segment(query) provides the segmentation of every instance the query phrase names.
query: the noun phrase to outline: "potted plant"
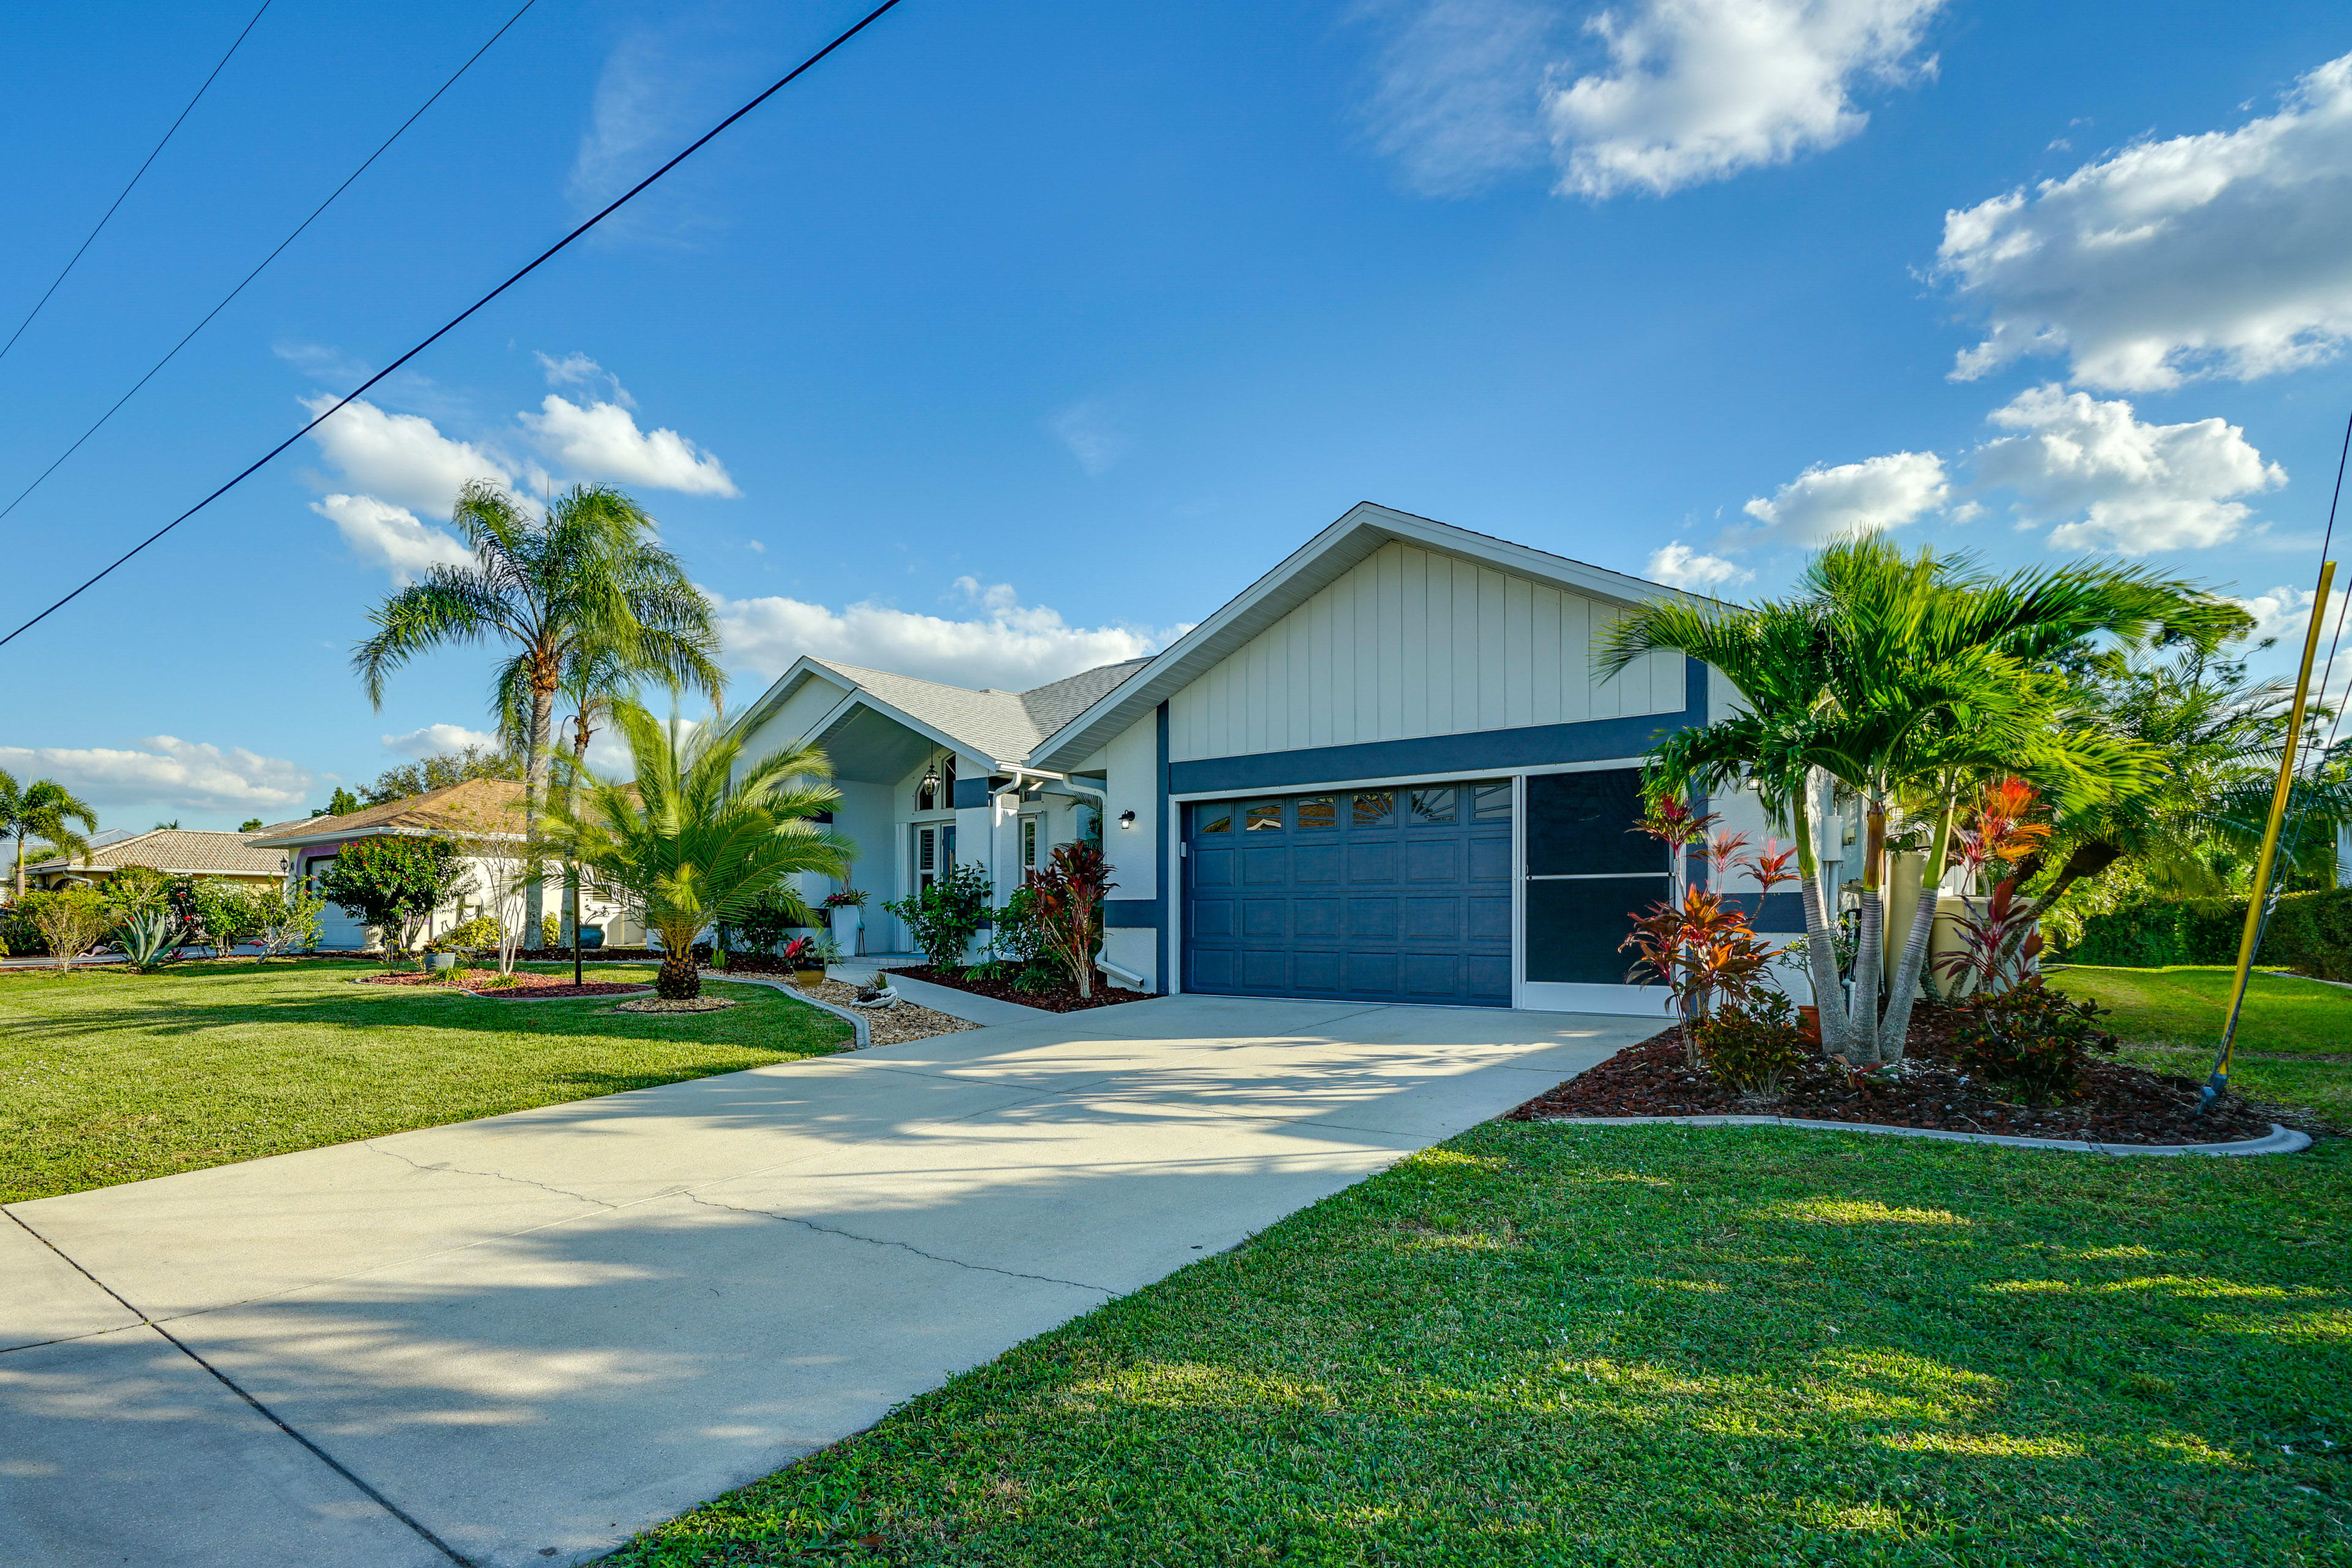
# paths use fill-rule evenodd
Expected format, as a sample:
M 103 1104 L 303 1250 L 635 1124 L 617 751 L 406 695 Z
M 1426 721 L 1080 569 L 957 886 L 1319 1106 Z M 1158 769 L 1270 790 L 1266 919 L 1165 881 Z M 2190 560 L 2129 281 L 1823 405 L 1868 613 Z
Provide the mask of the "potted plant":
M 845 888 L 827 896 L 822 902 L 821 908 L 825 916 L 828 927 L 835 931 L 841 930 L 840 921 L 845 920 L 853 933 L 853 950 L 862 955 L 864 949 L 864 929 L 862 921 L 862 909 L 868 897 L 864 891 L 851 888 Z M 835 915 L 840 910 L 853 910 L 860 912 L 845 916 Z
M 796 984 L 806 987 L 818 984 L 824 979 L 824 961 L 816 940 L 810 937 L 795 937 L 784 944 L 781 955 L 792 971 Z

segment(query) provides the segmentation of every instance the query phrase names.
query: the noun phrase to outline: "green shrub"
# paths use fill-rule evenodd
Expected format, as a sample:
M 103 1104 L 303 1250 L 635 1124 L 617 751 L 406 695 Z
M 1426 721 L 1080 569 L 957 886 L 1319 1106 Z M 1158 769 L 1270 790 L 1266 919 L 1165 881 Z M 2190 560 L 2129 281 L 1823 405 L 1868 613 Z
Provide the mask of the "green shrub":
M 1742 1001 L 1725 1003 L 1696 1028 L 1701 1060 L 1717 1076 L 1743 1092 L 1773 1094 L 1815 1055 L 1797 1022 L 1792 1003 L 1779 992 L 1758 991 Z
M 543 914 L 541 923 L 539 946 L 543 952 L 562 948 L 562 922 L 558 914 Z
M 497 948 L 502 936 L 501 924 L 489 915 L 478 915 L 454 927 L 433 940 L 432 947 L 442 952 L 476 952 Z
M 2126 967 L 2159 967 L 2174 964 L 2228 964 L 2235 962 L 2248 900 L 2240 897 L 2147 901 L 2086 918 L 2081 934 L 2064 954 L 2071 963 Z M 2352 979 L 2352 889 L 2333 889 L 2286 894 L 2279 900 L 2255 959 L 2259 963 L 2288 967 L 2326 979 Z
M 2084 1070 L 2092 1053 L 2114 1054 L 2117 1037 L 2098 1026 L 2104 1009 L 2089 1001 L 2077 1001 L 2046 987 L 2037 975 L 1997 996 L 1982 999 L 1962 1009 L 1956 1036 L 1961 1065 L 2031 1103 L 2044 1104 L 2074 1100 L 2082 1093 Z
M 968 863 L 951 867 L 933 883 L 908 898 L 885 903 L 884 909 L 904 921 L 917 947 L 941 971 L 953 973 L 989 917 L 992 884 L 977 865 Z
M 45 956 L 49 953 L 47 942 L 31 919 L 28 911 L 19 905 L 0 911 L 0 955 L 26 956 Z

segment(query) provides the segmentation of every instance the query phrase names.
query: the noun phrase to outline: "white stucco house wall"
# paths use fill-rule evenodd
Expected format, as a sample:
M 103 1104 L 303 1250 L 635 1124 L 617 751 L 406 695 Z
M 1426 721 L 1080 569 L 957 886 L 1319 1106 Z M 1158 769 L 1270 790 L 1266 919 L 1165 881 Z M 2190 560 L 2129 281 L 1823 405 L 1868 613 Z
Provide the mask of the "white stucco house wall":
M 523 841 L 522 784 L 512 780 L 474 779 L 352 813 L 282 825 L 249 838 L 257 849 L 278 852 L 286 882 L 317 890 L 320 877 L 344 847 L 365 837 L 383 836 L 444 837 L 467 844 L 492 847 L 518 846 Z M 509 849 L 493 858 L 461 856 L 467 881 L 447 905 L 433 913 L 419 939 L 420 943 L 485 913 L 513 928 L 523 924 L 524 895 L 506 885 L 517 868 Z M 603 928 L 608 946 L 643 946 L 647 942 L 644 926 L 616 900 L 591 888 L 582 890 L 581 923 Z M 330 903 L 322 912 L 319 951 L 359 951 L 380 945 L 382 935 L 353 912 Z M 544 912 L 561 916 L 567 900 L 558 862 L 548 862 Z M 537 946 L 536 936 L 525 932 L 524 946 Z
M 1594 669 L 1598 640 L 1626 606 L 1682 591 L 1366 502 L 1354 508 L 1160 654 L 1024 691 L 977 690 L 803 657 L 734 721 L 751 757 L 805 738 L 826 747 L 844 798 L 833 826 L 859 844 L 868 952 L 903 951 L 907 936 L 879 907 L 949 865 L 978 861 L 1003 899 L 1098 804 L 1115 882 L 1107 914 L 1106 968 L 1142 990 L 1649 1014 L 1666 1010 L 1664 989 L 1629 984 L 1621 942 L 1631 915 L 1665 894 L 1668 852 L 1633 826 L 1643 755 L 1660 735 L 1730 711 L 1728 685 L 1699 662 L 1657 654 L 1605 680 Z M 1747 900 L 1760 931 L 1801 931 L 1796 894 L 1755 897 Z M 1766 837 L 1762 811 L 1745 793 L 1706 803 L 1730 828 Z M 813 878 L 802 891 L 814 903 L 835 886 Z

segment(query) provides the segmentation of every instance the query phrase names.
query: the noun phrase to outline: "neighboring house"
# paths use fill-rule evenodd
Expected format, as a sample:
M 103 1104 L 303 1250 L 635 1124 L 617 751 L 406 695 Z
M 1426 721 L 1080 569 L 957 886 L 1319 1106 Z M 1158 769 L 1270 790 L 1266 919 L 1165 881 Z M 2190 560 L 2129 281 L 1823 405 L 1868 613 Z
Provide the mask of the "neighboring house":
M 284 851 L 260 845 L 260 839 L 303 826 L 290 821 L 252 833 L 161 828 L 143 833 L 109 835 L 94 842 L 88 859 L 58 856 L 26 862 L 26 887 L 50 889 L 74 885 L 101 885 L 125 866 L 143 866 L 172 876 L 215 878 L 262 887 L 277 887 L 287 874 Z
M 1113 878 L 1103 959 L 1113 974 L 1144 990 L 1653 1014 L 1666 1010 L 1664 990 L 1627 982 L 1629 915 L 1666 895 L 1667 850 L 1634 827 L 1643 757 L 1660 735 L 1727 714 L 1731 689 L 1700 662 L 1654 654 L 1606 681 L 1592 668 L 1598 640 L 1622 608 L 1680 591 L 1368 503 L 1358 506 L 1161 653 L 1024 692 L 978 691 L 803 657 L 734 723 L 752 757 L 803 737 L 826 747 L 844 798 L 833 826 L 859 844 L 869 952 L 906 946 L 906 932 L 878 905 L 967 860 L 987 869 L 1000 902 L 1099 802 Z M 1731 828 L 1764 837 L 1761 810 L 1747 794 L 1710 803 Z M 1777 894 L 1754 910 L 1760 930 L 1801 931 L 1795 894 Z
M 266 830 L 253 840 L 286 856 L 282 878 L 318 889 L 319 878 L 344 847 L 366 837 L 387 836 L 446 837 L 485 851 L 464 858 L 469 881 L 452 902 L 433 915 L 419 940 L 423 942 L 481 914 L 494 914 L 509 923 L 520 923 L 523 895 L 499 888 L 520 870 L 520 858 L 511 852 L 523 837 L 523 784 L 517 781 L 478 778 L 341 816 L 315 817 Z M 582 924 L 604 927 L 607 945 L 643 945 L 646 936 L 641 924 L 627 917 L 617 901 L 591 888 L 582 892 Z M 324 912 L 319 946 L 323 950 L 362 950 L 376 944 L 381 936 L 353 913 L 331 903 Z M 561 916 L 565 900 L 557 863 L 547 866 L 546 912 Z M 525 946 L 537 946 L 536 937 L 526 932 Z

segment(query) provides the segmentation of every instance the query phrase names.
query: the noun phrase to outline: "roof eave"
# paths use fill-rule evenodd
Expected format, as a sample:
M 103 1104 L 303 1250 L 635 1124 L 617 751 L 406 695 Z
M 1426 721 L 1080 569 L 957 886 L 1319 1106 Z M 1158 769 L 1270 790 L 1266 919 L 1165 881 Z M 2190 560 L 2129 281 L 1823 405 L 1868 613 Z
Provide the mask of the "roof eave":
M 1365 501 L 1360 502 L 1128 679 L 1040 742 L 1029 758 L 1034 767 L 1064 772 L 1118 735 L 1151 709 L 1387 542 L 1402 542 L 1493 564 L 1499 569 L 1626 607 L 1662 596 L 1706 605 L 1715 600 Z

